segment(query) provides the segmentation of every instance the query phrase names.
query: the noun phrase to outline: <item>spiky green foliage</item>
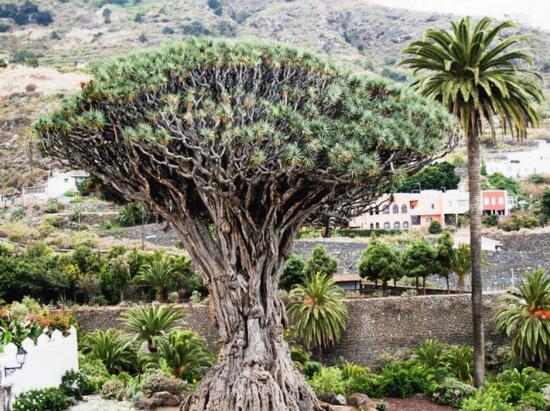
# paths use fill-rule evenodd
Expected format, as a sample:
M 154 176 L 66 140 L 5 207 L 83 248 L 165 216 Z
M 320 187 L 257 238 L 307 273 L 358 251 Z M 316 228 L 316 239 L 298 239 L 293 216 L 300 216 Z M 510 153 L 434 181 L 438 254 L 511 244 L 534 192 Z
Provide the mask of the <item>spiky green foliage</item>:
M 422 342 L 419 347 L 414 350 L 414 358 L 421 364 L 427 368 L 431 368 L 435 369 L 439 367 L 444 363 L 445 357 L 445 350 L 443 345 L 440 341 L 432 339 L 427 339 Z
M 464 282 L 465 276 L 469 274 L 471 270 L 471 252 L 469 244 L 462 244 L 457 248 L 455 249 L 451 255 L 450 264 L 451 269 L 457 276 L 457 290 L 462 291 L 464 287 Z
M 401 262 L 401 257 L 399 251 L 383 242 L 378 239 L 373 239 L 361 257 L 358 267 L 360 276 L 368 279 L 372 281 L 382 281 L 385 292 L 388 281 L 392 280 L 397 281 L 403 276 L 403 270 Z
M 427 30 L 423 40 L 413 42 L 402 52 L 411 56 L 400 63 L 414 69 L 414 74 L 421 74 L 421 78 L 413 84 L 423 95 L 439 101 L 458 117 L 467 135 L 471 127 L 481 132 L 482 121 L 486 121 L 494 132 L 493 124 L 497 117 L 504 130 L 508 127 L 513 134 L 520 138 L 525 137 L 527 127 L 538 124 L 539 116 L 534 103 L 543 102 L 543 95 L 539 85 L 534 79 L 539 76 L 525 66 L 532 64 L 532 57 L 526 50 L 521 48 L 530 37 L 523 35 L 503 36 L 505 30 L 514 27 L 513 22 L 507 21 L 492 25 L 493 19 L 484 18 L 473 24 L 468 17 L 452 24 L 452 30 L 446 31 L 435 29 Z
M 447 369 L 459 379 L 466 383 L 471 384 L 473 380 L 473 351 L 472 347 L 466 346 L 451 346 L 445 353 L 445 361 Z
M 304 178 L 303 182 L 327 185 L 341 196 L 331 196 L 333 201 L 341 201 L 350 188 L 368 188 L 362 195 L 387 188 L 383 183 L 401 176 L 400 172 L 416 170 L 425 160 L 443 150 L 454 130 L 453 120 L 436 106 L 387 82 L 356 76 L 306 52 L 301 52 L 281 46 L 194 40 L 93 65 L 93 78 L 80 93 L 64 100 L 59 109 L 35 124 L 46 151 L 77 166 L 86 168 L 132 198 L 145 197 L 139 188 L 153 181 L 160 186 L 146 200 L 173 190 L 173 183 L 181 185 L 181 191 L 197 189 L 193 185 L 216 185 L 228 195 L 246 196 L 248 179 L 258 183 L 276 175 L 292 174 Z M 151 175 L 145 171 L 154 164 L 160 174 Z
M 345 327 L 348 314 L 347 307 L 343 301 L 343 291 L 334 281 L 331 277 L 321 273 L 317 273 L 305 280 L 303 284 L 297 285 L 290 292 L 291 301 L 288 306 L 288 313 L 293 320 L 296 333 L 307 348 L 320 351 L 333 345 L 338 342 Z
M 155 291 L 155 296 L 156 300 L 162 302 L 165 289 L 169 286 L 173 279 L 174 269 L 171 258 L 158 250 L 155 251 L 150 260 L 141 268 L 138 276 L 134 279 L 138 283 L 152 287 Z
M 136 349 L 133 345 L 132 337 L 123 333 L 120 330 L 112 329 L 106 330 L 97 330 L 84 338 L 84 349 L 91 358 L 101 361 L 111 375 L 124 371 L 128 371 L 135 367 L 137 359 Z
M 169 306 L 152 305 L 148 306 L 140 306 L 126 310 L 120 315 L 126 325 L 135 335 L 135 340 L 143 342 L 147 342 L 149 351 L 154 352 L 158 351 L 155 342 L 155 337 L 164 336 L 181 324 L 182 318 L 181 310 L 174 306 Z
M 207 348 L 203 338 L 199 336 L 196 332 L 187 330 L 173 330 L 165 337 L 156 337 L 155 341 L 158 348 L 159 359 L 165 362 L 167 366 L 171 369 L 174 377 L 184 379 L 190 382 L 199 378 L 207 368 L 211 366 L 215 357 Z
M 509 338 L 514 355 L 522 363 L 544 367 L 550 365 L 550 276 L 542 268 L 526 274 L 525 279 L 518 289 L 506 295 L 506 307 L 497 313 L 497 330 L 505 334 Z

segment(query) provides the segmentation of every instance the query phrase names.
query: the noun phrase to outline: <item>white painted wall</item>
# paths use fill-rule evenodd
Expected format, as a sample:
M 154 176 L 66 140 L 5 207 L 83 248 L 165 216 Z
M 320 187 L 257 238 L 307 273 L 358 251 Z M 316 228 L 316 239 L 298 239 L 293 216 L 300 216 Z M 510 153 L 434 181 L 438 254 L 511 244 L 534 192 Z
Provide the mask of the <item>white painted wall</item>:
M 46 192 L 47 198 L 58 198 L 63 196 L 66 192 L 71 191 L 77 191 L 76 179 L 68 173 L 56 173 L 48 178 L 47 183 L 47 187 Z
M 22 346 L 27 352 L 26 362 L 21 369 L 6 377 L 3 367 L 14 367 L 18 366 L 16 359 L 17 347 L 11 343 L 6 346 L 0 356 L 0 372 L 2 372 L 1 385 L 12 385 L 12 399 L 24 392 L 34 389 L 57 387 L 61 382 L 62 376 L 69 370 L 78 370 L 78 356 L 77 333 L 75 328 L 71 327 L 69 335 L 65 337 L 57 330 L 53 332 L 51 338 L 44 334 L 39 337 L 36 344 L 28 338 L 23 341 Z

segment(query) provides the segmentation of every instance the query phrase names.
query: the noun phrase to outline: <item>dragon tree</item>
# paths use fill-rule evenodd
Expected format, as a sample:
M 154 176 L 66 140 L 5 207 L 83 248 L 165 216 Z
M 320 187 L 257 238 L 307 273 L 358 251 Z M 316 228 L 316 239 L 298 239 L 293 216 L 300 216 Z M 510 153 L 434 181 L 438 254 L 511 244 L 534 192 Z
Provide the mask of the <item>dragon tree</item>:
M 295 236 L 301 224 L 320 208 L 346 204 L 358 212 L 369 206 L 373 200 L 447 149 L 456 132 L 452 117 L 438 105 L 383 81 L 355 75 L 309 53 L 277 45 L 192 40 L 103 62 L 92 67 L 93 77 L 78 94 L 64 100 L 58 109 L 41 119 L 34 125 L 45 152 L 76 167 L 85 169 L 129 199 L 140 201 L 174 224 L 210 292 L 223 345 L 217 362 L 182 406 L 183 410 L 316 410 L 324 408 L 292 362 L 282 333 L 286 322 L 285 307 L 276 294 L 283 261 L 290 255 Z

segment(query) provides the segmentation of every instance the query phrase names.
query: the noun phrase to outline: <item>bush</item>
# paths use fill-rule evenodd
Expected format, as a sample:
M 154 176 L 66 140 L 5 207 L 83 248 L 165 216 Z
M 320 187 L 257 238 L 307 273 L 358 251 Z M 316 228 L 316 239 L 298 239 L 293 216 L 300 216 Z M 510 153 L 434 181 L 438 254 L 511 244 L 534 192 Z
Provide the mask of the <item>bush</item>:
M 431 395 L 435 389 L 436 385 L 430 372 L 411 361 L 407 362 L 399 362 L 393 363 L 386 367 L 382 372 L 378 396 L 382 396 L 404 398 L 408 398 L 413 396 L 418 393 L 422 393 Z
M 69 370 L 64 375 L 62 378 L 61 389 L 64 390 L 67 395 L 73 396 L 78 399 L 83 395 L 88 395 L 94 392 L 97 388 L 93 381 L 84 373 L 79 371 Z
M 157 392 L 165 391 L 175 395 L 179 395 L 183 393 L 186 387 L 186 382 L 180 379 L 168 376 L 159 372 L 146 377 L 141 384 L 141 389 L 144 394 L 149 397 L 153 394 Z
M 134 16 L 133 21 L 137 23 L 142 23 L 144 20 L 144 14 L 139 12 Z
M 211 31 L 205 27 L 202 23 L 196 20 L 192 22 L 183 26 L 182 27 L 183 34 L 185 35 L 198 36 L 196 37 L 203 36 L 207 36 L 211 34 Z
M 33 390 L 20 394 L 17 398 L 13 407 L 13 411 L 61 411 L 67 409 L 70 404 L 63 390 L 56 388 L 49 388 L 45 389 L 41 389 Z
M 516 408 L 502 400 L 498 394 L 493 390 L 478 390 L 474 396 L 470 398 L 463 401 L 461 411 L 516 411 Z
M 165 26 L 162 31 L 162 33 L 167 35 L 171 35 L 175 33 L 174 29 L 168 26 Z
M 523 228 L 531 229 L 537 227 L 539 223 L 537 218 L 532 216 L 526 215 L 513 215 L 500 224 L 501 229 L 508 232 L 513 231 L 518 231 Z
M 34 19 L 36 23 L 40 25 L 47 26 L 53 22 L 53 18 L 50 12 L 48 11 L 38 11 L 35 15 Z
M 498 226 L 499 220 L 498 216 L 496 215 L 490 215 L 488 216 L 484 216 L 482 219 L 482 223 L 486 226 L 490 227 L 494 227 Z
M 130 202 L 123 207 L 119 212 L 118 220 L 121 226 L 126 227 L 141 224 L 142 219 L 143 215 L 143 207 L 137 202 Z
M 123 401 L 123 400 L 127 399 L 127 391 L 124 382 L 119 379 L 111 379 L 102 385 L 101 391 L 101 395 L 104 399 L 111 400 Z
M 0 33 L 5 33 L 9 31 L 11 27 L 10 25 L 0 23 Z M 1 65 L 0 67 L 2 67 Z
M 58 201 L 59 200 L 53 199 L 51 200 L 49 200 L 44 210 L 45 213 L 58 213 L 61 207 Z
M 431 234 L 438 234 L 442 233 L 442 228 L 441 224 L 437 221 L 432 221 L 428 229 L 428 232 Z
M 346 385 L 344 381 L 342 370 L 337 367 L 322 367 L 320 371 L 313 375 L 309 382 L 309 383 L 317 395 L 319 395 L 330 392 L 332 393 L 346 395 L 347 393 Z
M 303 366 L 302 371 L 306 378 L 310 379 L 316 374 L 320 372 L 322 368 L 322 364 L 318 362 L 314 361 L 306 361 Z
M 450 377 L 444 379 L 440 385 L 436 389 L 432 396 L 433 400 L 439 404 L 448 405 L 459 408 L 464 400 L 471 397 L 476 393 L 476 389 L 470 385 L 466 384 L 455 378 Z

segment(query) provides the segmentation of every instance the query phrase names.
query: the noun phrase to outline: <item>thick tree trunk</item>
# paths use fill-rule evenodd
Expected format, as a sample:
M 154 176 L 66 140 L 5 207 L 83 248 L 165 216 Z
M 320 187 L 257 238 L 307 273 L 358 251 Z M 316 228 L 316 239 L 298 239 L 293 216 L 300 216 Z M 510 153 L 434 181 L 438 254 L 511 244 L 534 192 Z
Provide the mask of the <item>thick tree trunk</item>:
M 202 269 L 204 281 L 208 288 L 222 342 L 218 362 L 201 381 L 194 393 L 183 402 L 181 411 L 233 411 L 318 410 L 327 409 L 316 397 L 300 372 L 294 367 L 288 346 L 283 337 L 284 326 L 287 322 L 285 306 L 276 294 L 281 269 L 285 259 L 290 253 L 294 236 L 292 232 L 279 233 L 276 228 L 259 229 L 252 223 L 248 224 L 235 211 L 231 212 L 216 207 L 217 237 L 215 241 L 203 235 L 194 242 L 195 247 L 189 247 L 189 253 Z M 178 226 L 182 233 L 192 235 L 190 221 Z M 187 238 L 188 243 L 194 238 Z
M 317 410 L 326 409 L 318 400 L 300 372 L 296 370 L 291 360 L 288 345 L 283 339 L 284 304 L 275 296 L 276 304 L 270 309 L 268 300 L 261 301 L 258 307 L 253 299 L 244 304 L 236 305 L 229 303 L 227 297 L 221 300 L 213 299 L 217 313 L 224 312 L 224 316 L 218 319 L 221 334 L 227 336 L 221 350 L 218 362 L 203 379 L 195 391 L 182 405 L 181 409 L 187 411 L 251 410 L 258 411 L 291 410 Z M 271 281 L 265 274 L 249 273 L 249 287 Z M 263 316 L 262 308 L 268 308 Z M 220 283 L 213 288 L 222 288 Z
M 469 198 L 471 263 L 472 318 L 473 328 L 474 354 L 474 382 L 477 387 L 485 385 L 484 370 L 484 341 L 483 318 L 482 286 L 481 271 L 481 200 L 480 167 L 480 145 L 479 136 L 473 124 L 468 136 L 468 167 L 469 189 Z
M 465 287 L 463 286 L 465 285 L 464 276 L 462 275 L 457 275 L 457 288 L 456 288 L 458 292 L 463 292 Z

